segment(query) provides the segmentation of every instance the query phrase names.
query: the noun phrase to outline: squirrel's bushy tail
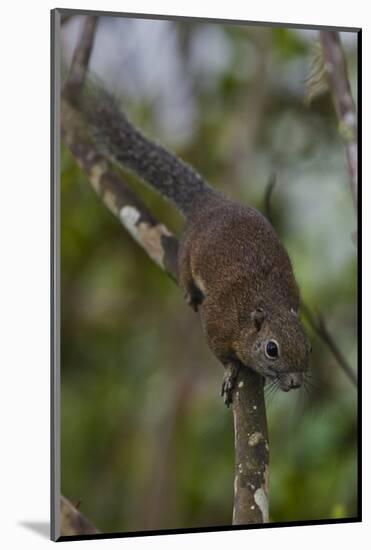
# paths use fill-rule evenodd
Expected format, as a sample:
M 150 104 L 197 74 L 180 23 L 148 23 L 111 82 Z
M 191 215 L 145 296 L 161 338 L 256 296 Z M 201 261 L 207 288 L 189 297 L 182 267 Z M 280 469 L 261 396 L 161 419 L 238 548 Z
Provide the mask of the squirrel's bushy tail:
M 171 200 L 180 211 L 187 217 L 191 210 L 195 198 L 212 190 L 197 172 L 190 166 L 158 144 L 150 140 L 130 123 L 115 97 L 99 85 L 90 81 L 80 97 L 79 106 L 93 135 L 94 140 L 103 153 L 112 160 L 133 171 L 162 195 Z

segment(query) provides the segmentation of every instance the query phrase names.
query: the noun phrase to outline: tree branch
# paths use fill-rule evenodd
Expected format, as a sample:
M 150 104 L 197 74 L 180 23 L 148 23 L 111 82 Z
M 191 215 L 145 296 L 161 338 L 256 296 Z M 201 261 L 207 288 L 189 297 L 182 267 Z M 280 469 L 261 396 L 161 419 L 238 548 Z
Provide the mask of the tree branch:
M 93 47 L 95 34 L 98 22 L 98 16 L 87 16 L 84 21 L 83 30 L 76 47 L 74 53 L 68 76 L 64 88 L 64 95 L 67 97 L 77 97 L 85 81 L 87 71 L 92 50 Z
M 122 177 L 112 169 L 111 165 L 88 138 L 81 117 L 74 107 L 69 104 L 67 100 L 62 99 L 61 108 L 61 123 L 63 140 L 87 176 L 93 188 L 109 210 L 118 218 L 125 228 L 145 251 L 153 261 L 174 279 L 177 279 L 177 256 L 178 244 L 177 240 L 168 229 L 155 218 L 144 204 L 136 195 Z
M 109 162 L 98 150 L 89 137 L 82 117 L 75 106 L 78 102 L 86 77 L 93 47 L 98 20 L 97 16 L 87 16 L 84 21 L 82 33 L 78 40 L 68 76 L 62 92 L 61 111 L 61 128 L 64 141 L 81 167 L 87 175 L 92 186 L 109 210 L 118 217 L 126 229 L 147 253 L 153 261 L 168 273 L 171 277 L 176 279 L 176 273 L 177 241 L 167 229 L 155 219 L 145 205 L 131 190 L 129 186 L 112 168 Z
M 267 218 L 273 226 L 273 220 L 272 201 L 272 197 L 277 181 L 276 173 L 272 172 L 269 178 L 265 191 L 264 199 L 264 203 L 265 213 Z
M 81 115 L 76 109 L 76 99 L 81 90 L 86 73 L 96 25 L 86 21 L 82 35 L 76 49 L 70 73 L 62 95 L 61 114 L 62 135 L 65 143 L 87 176 L 92 186 L 107 207 L 112 213 L 118 217 L 126 229 L 156 264 L 177 282 L 177 261 L 178 241 L 164 225 L 158 222 L 121 176 L 113 170 L 109 162 L 98 150 L 90 138 Z M 266 416 L 262 378 L 249 369 L 240 369 L 236 388 L 234 392 L 233 411 L 235 427 L 236 470 L 235 483 L 235 498 L 233 518 L 233 524 L 254 524 L 268 521 L 267 477 L 268 465 L 268 446 Z
M 325 68 L 332 97 L 339 123 L 339 130 L 345 142 L 346 154 L 352 194 L 355 207 L 357 210 L 358 176 L 357 137 L 357 114 L 354 102 L 352 96 L 348 78 L 346 61 L 338 32 L 332 31 L 320 31 L 320 39 L 325 61 Z
M 328 330 L 327 325 L 323 316 L 320 312 L 316 317 L 305 303 L 301 303 L 301 308 L 307 320 L 312 328 L 327 346 L 335 358 L 337 362 L 352 383 L 357 387 L 357 375 L 351 367 L 340 350 L 335 340 Z
M 61 528 L 61 536 L 74 536 L 84 534 L 98 534 L 99 532 L 96 528 L 70 501 L 63 496 L 61 496 L 60 501 L 61 518 L 60 522 Z
M 237 380 L 237 386 L 234 392 L 232 405 L 235 431 L 235 471 L 233 525 L 267 523 L 269 519 L 268 492 L 269 453 L 268 436 L 263 386 L 263 378 L 249 369 L 240 368 Z

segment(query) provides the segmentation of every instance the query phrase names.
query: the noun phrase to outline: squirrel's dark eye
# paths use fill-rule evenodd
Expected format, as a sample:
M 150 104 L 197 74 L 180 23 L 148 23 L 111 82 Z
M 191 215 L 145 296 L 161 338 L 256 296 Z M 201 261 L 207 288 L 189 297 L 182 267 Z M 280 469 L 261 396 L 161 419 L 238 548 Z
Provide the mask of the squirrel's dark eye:
M 274 359 L 278 357 L 278 346 L 276 342 L 274 341 L 269 341 L 266 345 L 266 349 L 265 349 L 267 357 Z

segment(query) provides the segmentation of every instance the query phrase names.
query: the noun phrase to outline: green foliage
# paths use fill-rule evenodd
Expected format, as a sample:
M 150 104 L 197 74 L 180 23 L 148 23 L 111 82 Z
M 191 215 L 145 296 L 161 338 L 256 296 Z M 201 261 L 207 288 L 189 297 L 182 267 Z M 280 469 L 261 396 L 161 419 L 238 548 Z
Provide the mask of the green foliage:
M 276 52 L 286 60 L 294 57 L 301 56 L 307 54 L 307 45 L 296 33 L 291 30 L 277 27 L 272 29 L 273 43 Z

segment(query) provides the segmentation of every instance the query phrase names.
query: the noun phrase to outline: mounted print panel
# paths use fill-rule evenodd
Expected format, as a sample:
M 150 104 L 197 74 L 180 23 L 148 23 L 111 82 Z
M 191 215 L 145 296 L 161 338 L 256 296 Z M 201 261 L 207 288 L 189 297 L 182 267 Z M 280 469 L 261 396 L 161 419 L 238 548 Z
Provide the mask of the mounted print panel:
M 52 471 L 52 539 L 62 540 L 360 521 L 360 481 L 358 469 L 359 371 L 357 315 L 359 304 L 358 212 L 360 160 L 358 138 L 361 105 L 359 87 L 360 29 L 314 27 L 258 22 L 230 21 L 57 9 L 52 11 L 52 192 L 53 240 Z

